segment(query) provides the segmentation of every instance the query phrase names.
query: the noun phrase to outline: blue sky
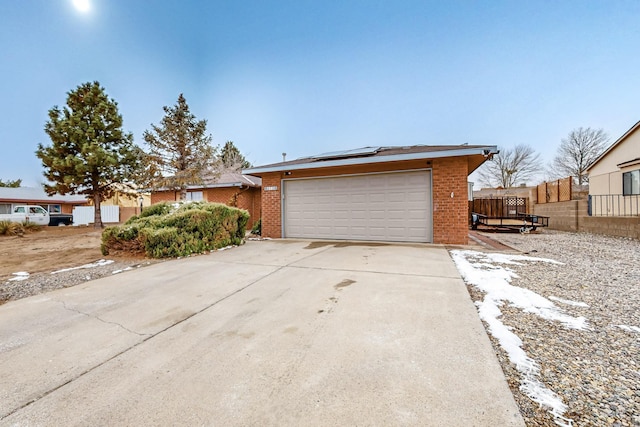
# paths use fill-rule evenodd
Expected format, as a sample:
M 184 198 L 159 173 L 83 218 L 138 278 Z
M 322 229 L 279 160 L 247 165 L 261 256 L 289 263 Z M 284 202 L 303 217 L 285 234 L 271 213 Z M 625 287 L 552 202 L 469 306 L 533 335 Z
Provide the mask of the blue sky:
M 318 153 L 374 145 L 493 144 L 505 149 L 520 143 L 532 145 L 546 161 L 551 160 L 561 139 L 577 126 L 603 128 L 614 140 L 640 119 L 640 25 L 640 1 L 596 1 L 321 1 L 89 0 L 91 7 L 85 14 L 75 9 L 71 0 L 0 1 L 0 179 L 23 179 L 28 186 L 42 182 L 42 167 L 34 152 L 38 143 L 50 143 L 43 130 L 49 108 L 65 103 L 66 93 L 84 82 L 98 80 L 118 103 L 125 127 L 142 146 L 142 132 L 161 120 L 163 105 L 173 105 L 183 92 L 195 116 L 206 120 L 216 145 L 231 139 L 254 165 L 279 162 L 284 151 L 289 159 Z

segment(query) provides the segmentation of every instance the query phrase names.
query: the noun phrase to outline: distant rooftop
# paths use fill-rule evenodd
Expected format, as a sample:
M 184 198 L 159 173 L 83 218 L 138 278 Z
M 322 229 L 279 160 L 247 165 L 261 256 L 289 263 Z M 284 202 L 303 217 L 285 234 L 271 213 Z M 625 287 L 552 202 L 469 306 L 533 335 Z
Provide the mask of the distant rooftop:
M 56 194 L 50 197 L 42 188 L 30 187 L 20 187 L 16 188 L 4 187 L 0 187 L 0 201 L 38 202 L 41 203 L 87 203 L 87 197 L 80 195 L 60 195 Z

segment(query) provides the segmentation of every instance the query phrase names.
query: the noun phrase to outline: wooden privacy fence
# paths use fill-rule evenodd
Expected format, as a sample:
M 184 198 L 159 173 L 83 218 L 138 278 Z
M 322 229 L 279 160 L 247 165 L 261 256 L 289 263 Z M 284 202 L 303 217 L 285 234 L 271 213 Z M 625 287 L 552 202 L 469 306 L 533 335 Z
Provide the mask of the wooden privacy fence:
M 481 214 L 491 218 L 501 218 L 516 217 L 520 214 L 527 213 L 529 212 L 529 203 L 528 198 L 519 197 L 515 197 L 490 198 L 480 198 L 469 201 L 469 212 Z
M 549 182 L 545 182 L 537 186 L 537 203 L 539 204 L 559 202 L 572 200 L 572 191 L 573 177 L 568 177 L 566 178 Z

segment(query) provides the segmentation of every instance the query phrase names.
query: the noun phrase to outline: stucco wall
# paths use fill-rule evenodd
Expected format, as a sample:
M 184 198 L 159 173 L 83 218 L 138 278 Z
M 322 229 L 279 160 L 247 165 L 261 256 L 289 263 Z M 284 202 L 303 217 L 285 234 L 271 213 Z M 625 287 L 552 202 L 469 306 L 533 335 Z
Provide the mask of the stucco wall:
M 589 193 L 593 195 L 612 194 L 622 194 L 622 173 L 640 168 L 638 165 L 627 167 L 620 169 L 617 165 L 640 157 L 640 127 L 630 134 L 589 170 Z

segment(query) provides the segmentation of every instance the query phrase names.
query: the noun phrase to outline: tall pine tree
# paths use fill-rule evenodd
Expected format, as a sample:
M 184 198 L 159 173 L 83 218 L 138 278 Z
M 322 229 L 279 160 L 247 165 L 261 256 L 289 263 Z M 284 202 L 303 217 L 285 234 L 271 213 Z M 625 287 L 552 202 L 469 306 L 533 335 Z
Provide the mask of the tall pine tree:
M 16 188 L 20 187 L 22 180 L 20 179 L 15 180 L 11 180 L 3 181 L 1 178 L 0 181 L 0 187 L 5 187 Z
M 227 170 L 232 170 L 237 171 L 251 167 L 251 163 L 246 160 L 246 159 L 232 141 L 227 141 L 221 150 L 220 159 L 222 163 L 223 168 Z
M 114 184 L 128 184 L 140 168 L 141 150 L 133 144 L 133 137 L 131 133 L 125 133 L 122 128 L 122 117 L 118 111 L 117 104 L 113 99 L 109 99 L 103 87 L 96 81 L 82 84 L 67 94 L 66 106 L 61 109 L 56 106 L 49 110 L 49 119 L 44 129 L 52 141 L 51 147 L 39 144 L 36 154 L 41 160 L 45 170 L 44 175 L 50 183 L 44 185 L 47 194 L 83 194 L 92 200 L 95 208 L 94 225 L 97 229 L 102 227 L 100 204 L 103 199 L 113 196 Z
M 183 94 L 180 94 L 176 105 L 172 107 L 163 107 L 165 114 L 159 125 L 151 125 L 153 130 L 144 132 L 144 140 L 149 146 L 149 151 L 146 156 L 146 167 L 150 186 L 155 189 L 166 188 L 180 191 L 180 199 L 185 201 L 187 186 L 201 184 L 205 175 L 215 169 L 217 148 L 211 145 L 212 137 L 206 133 L 206 120 L 196 120 L 195 115 L 191 113 Z

